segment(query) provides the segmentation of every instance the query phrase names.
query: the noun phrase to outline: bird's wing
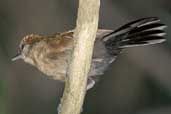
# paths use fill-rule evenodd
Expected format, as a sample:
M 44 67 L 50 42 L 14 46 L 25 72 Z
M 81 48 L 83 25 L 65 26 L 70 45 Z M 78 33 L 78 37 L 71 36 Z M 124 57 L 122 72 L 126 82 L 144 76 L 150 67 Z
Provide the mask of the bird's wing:
M 97 32 L 96 37 L 97 41 L 99 39 L 101 39 L 105 36 L 111 33 L 112 31 L 113 33 L 113 30 L 105 29 L 98 29 Z
M 113 30 L 105 29 L 99 29 L 97 30 L 96 39 L 100 39 L 104 37 L 106 35 L 112 32 L 113 32 Z M 60 33 L 54 34 L 58 36 L 59 36 L 59 35 L 63 37 L 64 38 L 73 38 L 74 30 L 69 30 L 71 31 L 68 31 Z

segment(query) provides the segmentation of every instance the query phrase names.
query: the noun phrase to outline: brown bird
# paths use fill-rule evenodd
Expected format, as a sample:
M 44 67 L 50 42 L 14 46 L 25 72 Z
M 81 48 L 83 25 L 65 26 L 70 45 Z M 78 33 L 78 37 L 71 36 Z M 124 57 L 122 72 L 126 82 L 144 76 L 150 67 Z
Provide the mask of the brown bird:
M 122 49 L 129 47 L 141 46 L 155 44 L 164 42 L 165 40 L 163 36 L 166 34 L 163 29 L 167 26 L 162 24 L 157 17 L 146 17 L 148 18 L 143 18 L 129 23 L 125 25 L 114 31 L 112 30 L 98 29 L 97 33 L 93 53 L 91 67 L 89 72 L 89 76 L 87 89 L 92 88 L 95 83 L 95 76 L 103 74 L 108 67 L 116 58 Z M 58 80 L 65 81 L 67 72 L 68 62 L 71 55 L 73 42 L 74 39 L 73 34 L 74 30 L 71 31 L 60 33 L 50 36 L 43 36 L 35 34 L 28 35 L 23 38 L 20 44 L 18 54 L 11 60 L 14 61 L 18 59 L 22 59 L 26 62 L 36 67 L 45 74 L 54 78 Z

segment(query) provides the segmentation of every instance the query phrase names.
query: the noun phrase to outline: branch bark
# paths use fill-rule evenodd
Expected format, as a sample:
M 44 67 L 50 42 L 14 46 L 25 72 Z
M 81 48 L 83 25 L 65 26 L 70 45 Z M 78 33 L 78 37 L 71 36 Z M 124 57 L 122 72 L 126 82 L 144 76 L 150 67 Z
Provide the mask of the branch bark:
M 76 28 L 74 34 L 74 43 L 73 50 L 74 50 L 71 57 L 71 62 L 69 66 L 69 75 L 66 80 L 64 92 L 63 96 L 61 100 L 61 104 L 59 113 L 62 114 L 79 114 L 82 108 L 83 103 L 86 92 L 86 88 L 88 76 L 88 73 L 90 68 L 92 55 L 94 44 L 95 39 L 98 26 L 99 12 L 100 4 L 100 0 L 79 0 L 79 6 L 78 11 Z

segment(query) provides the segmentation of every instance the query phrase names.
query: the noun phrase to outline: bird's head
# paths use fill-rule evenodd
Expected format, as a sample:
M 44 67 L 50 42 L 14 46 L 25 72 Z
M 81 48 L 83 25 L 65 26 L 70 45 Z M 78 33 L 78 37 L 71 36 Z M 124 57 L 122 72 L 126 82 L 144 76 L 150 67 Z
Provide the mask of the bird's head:
M 43 40 L 44 38 L 42 36 L 34 34 L 32 34 L 25 36 L 21 41 L 19 47 L 18 52 L 12 59 L 12 61 L 17 61 L 15 60 L 23 59 L 23 60 L 32 64 L 33 62 L 33 60 L 31 58 L 31 53 L 34 49 L 34 48 L 38 43 L 39 42 Z

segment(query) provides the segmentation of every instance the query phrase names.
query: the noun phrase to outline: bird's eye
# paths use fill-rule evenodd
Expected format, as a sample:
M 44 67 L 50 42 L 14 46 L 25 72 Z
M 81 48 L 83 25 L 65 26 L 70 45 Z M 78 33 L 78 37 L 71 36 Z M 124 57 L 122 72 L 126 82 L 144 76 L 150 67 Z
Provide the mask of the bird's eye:
M 24 47 L 23 43 L 20 47 L 21 52 L 22 51 Z

